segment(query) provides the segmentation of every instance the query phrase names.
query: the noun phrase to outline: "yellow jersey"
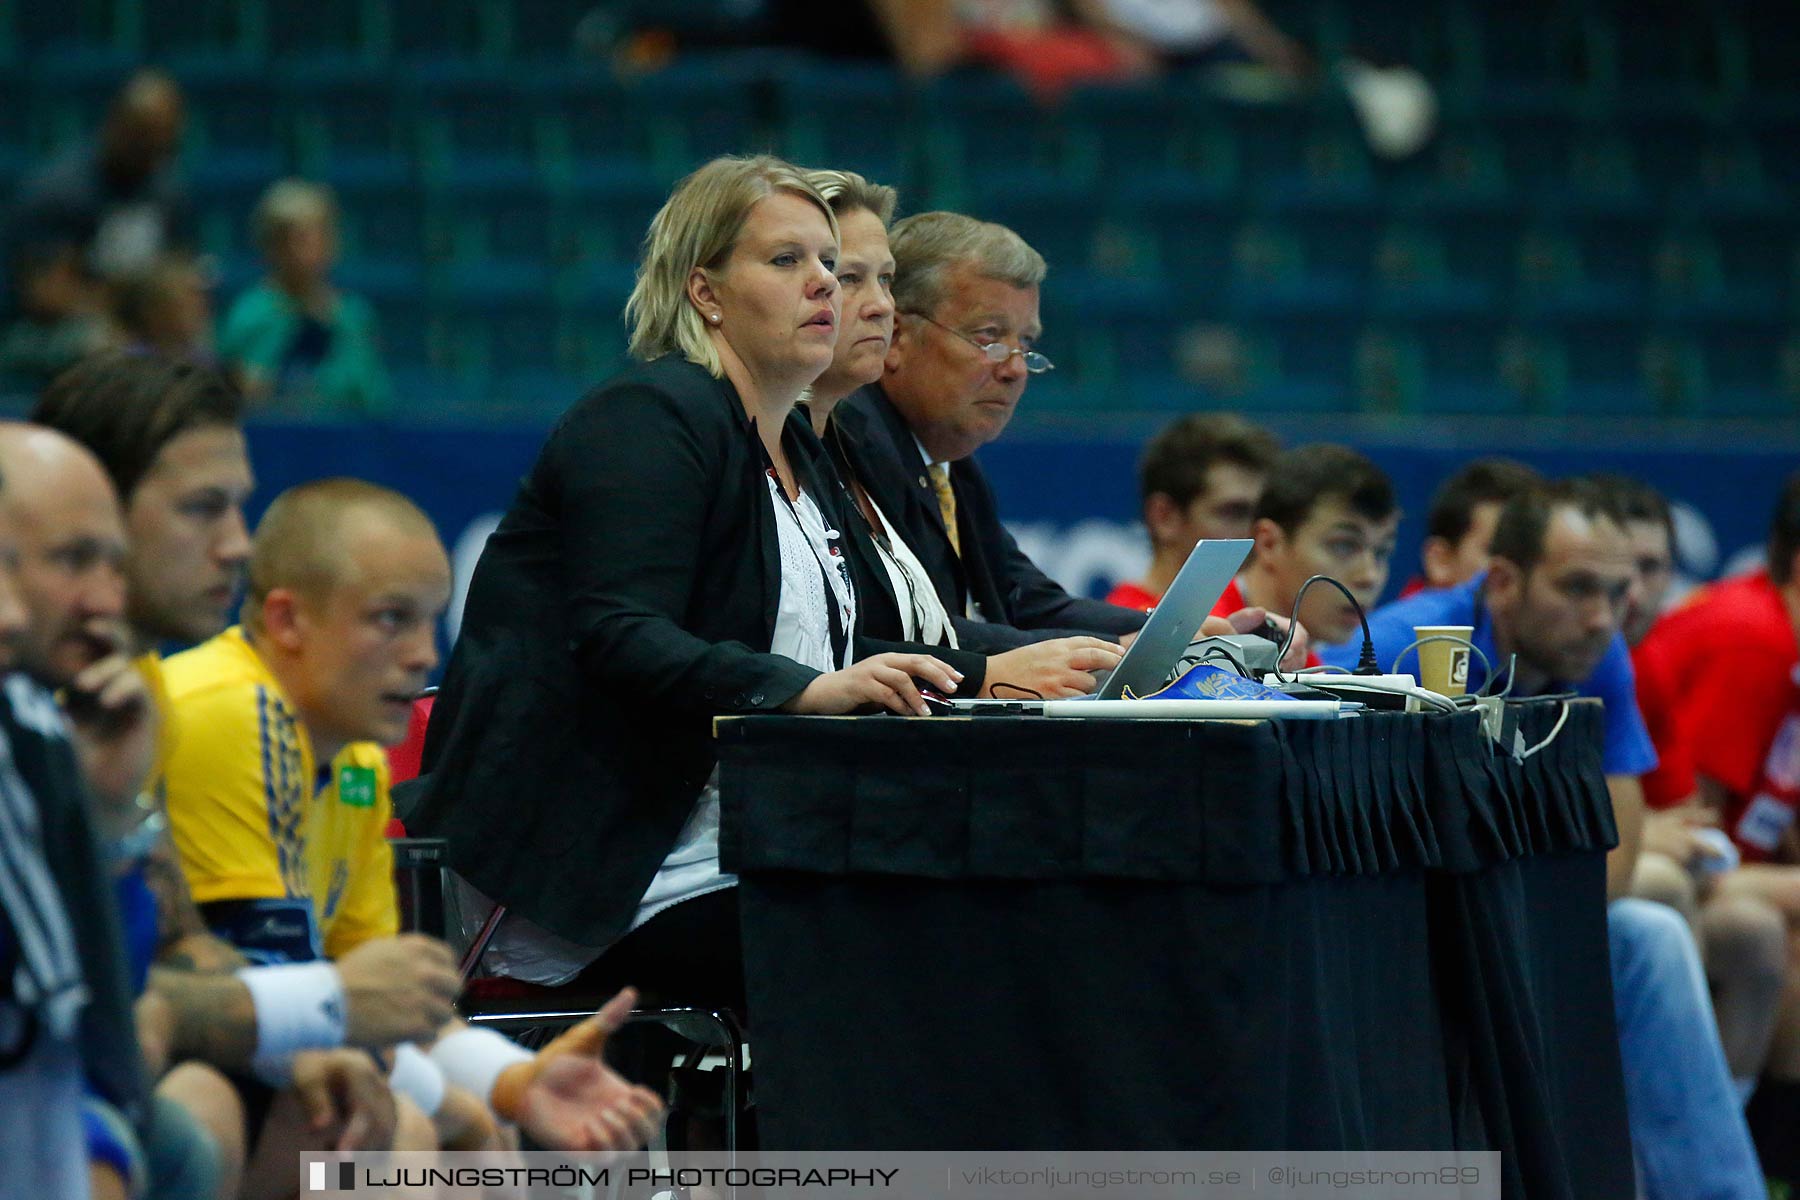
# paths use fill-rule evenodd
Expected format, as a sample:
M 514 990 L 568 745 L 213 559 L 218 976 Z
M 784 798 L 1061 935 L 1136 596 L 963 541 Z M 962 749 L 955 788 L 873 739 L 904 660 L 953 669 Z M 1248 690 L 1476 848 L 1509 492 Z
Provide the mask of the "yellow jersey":
M 182 731 L 165 761 L 164 788 L 174 841 L 193 894 L 213 928 L 257 961 L 300 961 L 313 956 L 339 957 L 364 941 L 397 933 L 398 914 L 386 828 L 391 812 L 388 763 L 382 748 L 371 742 L 351 743 L 321 770 L 300 716 L 241 629 L 234 626 L 204 644 L 166 659 L 163 674 L 170 708 Z

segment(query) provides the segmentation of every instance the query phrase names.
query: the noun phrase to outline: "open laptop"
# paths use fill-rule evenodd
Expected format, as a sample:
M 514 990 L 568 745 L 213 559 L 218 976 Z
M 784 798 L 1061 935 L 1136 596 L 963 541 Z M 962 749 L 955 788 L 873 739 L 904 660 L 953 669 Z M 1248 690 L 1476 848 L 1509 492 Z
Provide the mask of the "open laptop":
M 1088 700 L 1114 700 L 1126 698 L 1128 688 L 1132 697 L 1143 698 L 1159 690 L 1220 597 L 1233 580 L 1255 545 L 1252 539 L 1200 540 L 1118 665 Z M 951 700 L 955 711 L 989 711 L 1003 705 L 1006 711 L 1035 711 L 1040 701 L 1000 700 Z

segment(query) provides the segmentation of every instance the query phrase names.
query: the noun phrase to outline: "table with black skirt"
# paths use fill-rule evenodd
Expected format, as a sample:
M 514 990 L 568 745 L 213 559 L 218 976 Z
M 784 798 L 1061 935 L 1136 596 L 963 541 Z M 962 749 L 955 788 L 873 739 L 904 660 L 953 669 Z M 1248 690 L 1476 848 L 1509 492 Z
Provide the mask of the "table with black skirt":
M 755 716 L 719 720 L 723 865 L 738 873 L 759 1125 L 765 1149 L 1197 1150 L 1500 1149 L 1506 1195 L 1594 1200 L 1633 1194 L 1608 961 L 1604 856 L 1617 838 L 1600 756 L 1604 717 L 1596 702 L 1511 705 L 1506 753 L 1482 733 L 1478 715 L 1367 714 L 1335 721 L 1203 721 Z

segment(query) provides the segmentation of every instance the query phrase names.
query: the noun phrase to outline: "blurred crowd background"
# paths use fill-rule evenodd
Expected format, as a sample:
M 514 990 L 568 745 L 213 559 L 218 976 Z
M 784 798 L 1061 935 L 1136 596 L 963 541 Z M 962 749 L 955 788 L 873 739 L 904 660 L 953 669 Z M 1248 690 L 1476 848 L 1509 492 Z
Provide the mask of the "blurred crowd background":
M 422 497 L 450 537 L 501 505 L 550 419 L 623 361 L 622 309 L 644 227 L 674 180 L 714 153 L 768 149 L 808 165 L 848 167 L 899 187 L 903 213 L 946 207 L 1012 225 L 1049 258 L 1044 343 L 1058 369 L 1032 383 L 1013 435 L 986 455 L 1027 541 L 1067 582 L 1096 589 L 1132 570 L 1133 460 L 1141 440 L 1176 413 L 1231 408 L 1294 437 L 1356 441 L 1390 468 L 1413 515 L 1442 475 L 1477 452 L 1506 452 L 1559 471 L 1558 453 L 1647 478 L 1678 500 L 1689 574 L 1710 576 L 1760 536 L 1766 498 L 1793 457 L 1800 400 L 1800 14 L 1781 0 L 1442 0 L 850 0 L 831 6 L 772 0 L 25 0 L 0 7 L 0 195 L 7 203 L 0 395 L 18 412 L 58 368 L 100 345 L 144 346 L 219 361 L 234 370 L 270 429 L 313 426 L 281 441 L 298 480 L 353 433 L 366 473 Z M 420 431 L 447 439 L 437 462 L 421 461 Z M 470 426 L 519 430 L 476 443 L 455 436 Z M 288 483 L 282 451 L 257 458 Z

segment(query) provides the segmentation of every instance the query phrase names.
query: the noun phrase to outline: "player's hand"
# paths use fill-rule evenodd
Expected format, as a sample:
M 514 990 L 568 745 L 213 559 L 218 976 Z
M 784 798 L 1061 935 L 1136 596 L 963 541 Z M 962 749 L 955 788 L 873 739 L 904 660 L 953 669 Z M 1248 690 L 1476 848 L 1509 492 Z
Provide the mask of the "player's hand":
M 335 1127 L 341 1130 L 334 1146 L 339 1151 L 391 1149 L 397 1120 L 395 1101 L 386 1079 L 373 1057 L 360 1049 L 340 1048 L 299 1052 L 292 1059 L 292 1086 L 313 1131 L 321 1134 Z
M 988 660 L 983 698 L 1022 699 L 1032 692 L 1047 699 L 1069 698 L 1092 693 L 1097 685 L 1093 672 L 1114 669 L 1123 656 L 1122 647 L 1095 637 L 1078 636 L 1034 643 L 992 656 Z
M 144 788 L 156 751 L 159 719 L 146 682 L 125 652 L 114 648 L 79 672 L 59 697 L 70 722 L 80 765 L 93 793 L 113 812 L 123 815 Z M 100 630 L 92 634 L 97 650 L 107 643 Z
M 1689 819 L 1690 814 L 1681 808 L 1648 812 L 1644 818 L 1641 851 L 1662 854 L 1685 868 L 1713 854 L 1713 850 L 1694 833 L 1705 825 Z
M 452 1151 L 494 1151 L 508 1148 L 499 1124 L 485 1103 L 468 1090 L 454 1085 L 447 1085 L 444 1098 L 432 1120 L 441 1148 Z
M 430 1044 L 442 1026 L 454 1017 L 454 1002 L 462 984 L 452 952 L 444 943 L 416 933 L 367 941 L 336 961 L 346 998 L 346 1043 L 375 1050 L 406 1041 Z
M 845 669 L 817 676 L 799 695 L 781 707 L 786 711 L 801 714 L 843 715 L 870 703 L 903 715 L 930 715 L 913 679 L 921 679 L 947 697 L 955 692 L 963 676 L 938 658 L 923 654 L 883 653 L 862 660 Z
M 532 1060 L 507 1066 L 496 1082 L 491 1102 L 496 1113 L 516 1122 L 531 1139 L 546 1148 L 580 1152 L 633 1150 L 645 1144 L 655 1133 L 664 1114 L 661 1100 L 646 1088 L 630 1084 L 601 1061 L 606 1039 L 622 1024 L 636 1002 L 636 993 L 627 987 L 597 1013 L 545 1046 Z

